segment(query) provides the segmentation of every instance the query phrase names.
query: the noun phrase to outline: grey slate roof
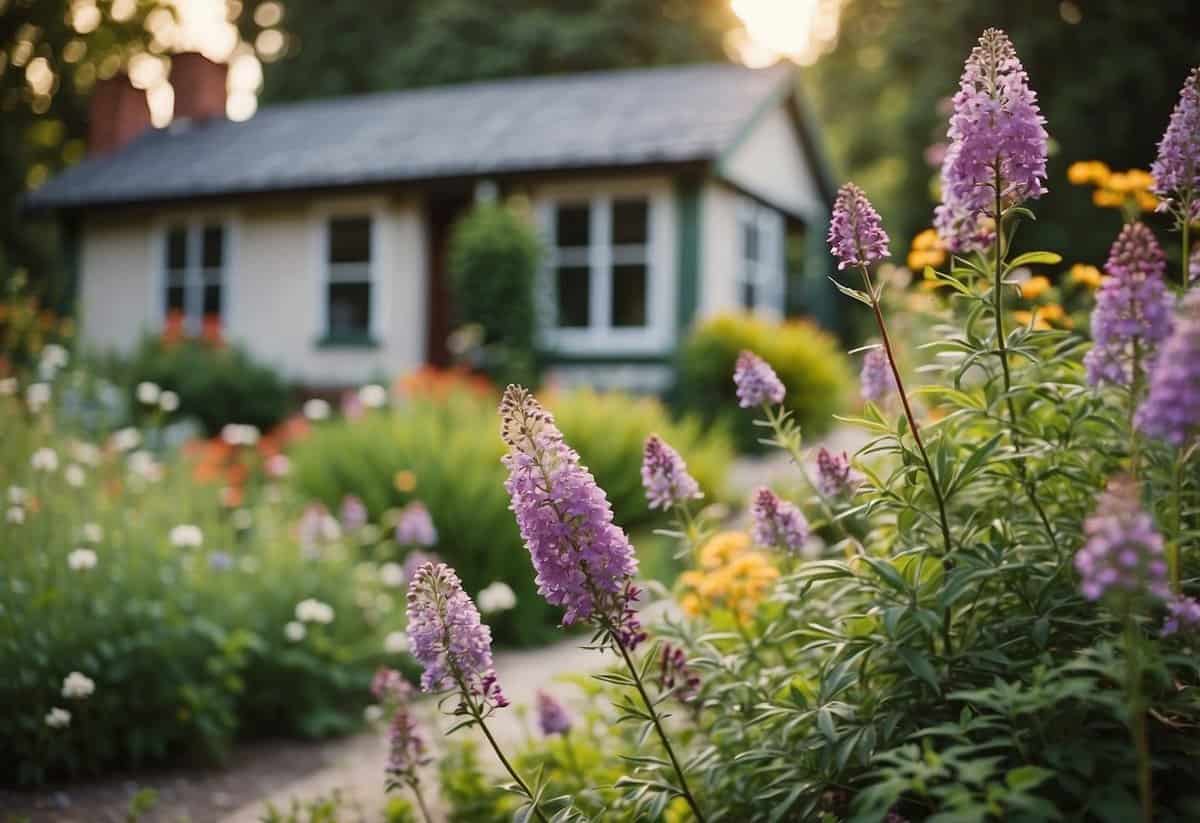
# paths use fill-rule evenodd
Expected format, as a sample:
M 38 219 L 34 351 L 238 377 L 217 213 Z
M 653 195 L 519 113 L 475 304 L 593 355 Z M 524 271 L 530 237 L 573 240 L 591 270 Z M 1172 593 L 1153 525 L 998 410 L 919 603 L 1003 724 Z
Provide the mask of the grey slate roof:
M 30 208 L 66 208 L 150 202 L 247 193 L 355 186 L 450 177 L 581 168 L 633 166 L 714 159 L 735 140 L 761 104 L 780 88 L 790 69 L 753 70 L 731 65 L 698 65 L 518 79 L 384 93 L 264 107 L 247 122 L 216 121 L 149 132 L 114 154 L 85 160 L 47 182 L 26 199 Z

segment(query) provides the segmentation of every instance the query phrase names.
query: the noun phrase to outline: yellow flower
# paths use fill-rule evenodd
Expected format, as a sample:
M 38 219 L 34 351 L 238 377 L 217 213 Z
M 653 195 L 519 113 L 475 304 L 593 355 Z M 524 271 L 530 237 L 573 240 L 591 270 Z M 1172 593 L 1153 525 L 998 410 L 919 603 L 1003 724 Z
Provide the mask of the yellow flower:
M 1052 303 L 1039 307 L 1038 312 L 1040 317 L 1049 322 L 1055 322 L 1061 320 L 1065 317 L 1065 310 L 1060 304 Z
M 1093 192 L 1092 198 L 1094 205 L 1103 208 L 1120 208 L 1124 203 L 1125 198 L 1122 194 L 1104 189 L 1098 189 Z
M 907 260 L 908 268 L 914 271 L 921 271 L 927 266 L 937 267 L 945 261 L 946 257 L 945 248 L 935 229 L 928 228 L 916 234 L 911 243 L 910 250 Z
M 750 536 L 743 532 L 722 532 L 712 537 L 699 551 L 699 568 L 680 574 L 679 585 L 683 591 L 679 600 L 684 611 L 693 616 L 703 614 L 715 608 L 726 608 L 740 621 L 748 621 L 760 601 L 766 596 L 779 573 L 767 554 L 753 549 Z
M 1023 326 L 1029 326 L 1032 320 L 1034 330 L 1050 330 L 1051 326 L 1040 316 L 1035 318 L 1034 313 L 1026 310 L 1019 310 L 1013 312 L 1014 319 Z
M 1083 185 L 1087 184 L 1104 185 L 1111 173 L 1108 166 L 1102 162 L 1096 161 L 1080 161 L 1072 164 L 1068 169 L 1068 181 L 1075 185 Z
M 400 470 L 394 475 L 393 482 L 395 489 L 402 493 L 407 493 L 413 491 L 416 487 L 416 476 L 414 472 L 410 470 Z
M 1159 206 L 1159 201 L 1157 197 L 1148 191 L 1140 190 L 1135 193 L 1137 205 L 1143 211 L 1153 211 Z
M 1082 284 L 1090 289 L 1098 288 L 1102 280 L 1102 276 L 1100 270 L 1094 266 L 1082 263 L 1075 263 L 1070 270 L 1070 277 L 1073 282 Z
M 1126 176 L 1130 184 L 1134 190 L 1147 190 L 1153 187 L 1154 183 L 1154 179 L 1151 173 L 1145 170 L 1139 169 L 1132 169 L 1126 172 Z
M 1021 285 L 1020 290 L 1021 296 L 1026 299 L 1033 300 L 1043 294 L 1052 287 L 1052 282 L 1046 277 L 1041 275 L 1032 277 Z

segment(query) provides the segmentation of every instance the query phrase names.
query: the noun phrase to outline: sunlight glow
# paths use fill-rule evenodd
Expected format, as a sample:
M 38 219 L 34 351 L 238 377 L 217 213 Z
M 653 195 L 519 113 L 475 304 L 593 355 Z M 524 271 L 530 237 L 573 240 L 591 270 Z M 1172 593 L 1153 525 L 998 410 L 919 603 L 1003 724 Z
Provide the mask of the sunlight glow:
M 740 61 L 752 67 L 767 65 L 783 57 L 803 64 L 811 63 L 831 46 L 836 37 L 841 0 L 731 0 L 731 7 L 745 28 L 731 32 L 726 45 Z

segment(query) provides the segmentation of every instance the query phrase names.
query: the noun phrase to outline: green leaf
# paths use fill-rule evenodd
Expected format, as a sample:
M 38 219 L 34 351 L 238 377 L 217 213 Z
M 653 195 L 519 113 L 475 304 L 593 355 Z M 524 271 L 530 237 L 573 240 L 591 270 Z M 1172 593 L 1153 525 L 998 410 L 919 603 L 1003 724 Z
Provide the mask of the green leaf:
M 1006 775 L 1005 781 L 1009 788 L 1018 791 L 1026 791 L 1036 787 L 1054 775 L 1051 770 L 1031 765 L 1027 765 L 1010 770 Z
M 936 693 L 940 694 L 940 684 L 937 674 L 929 660 L 924 654 L 914 649 L 901 647 L 896 650 L 898 655 L 913 673 L 927 683 Z
M 1021 266 L 1038 264 L 1055 265 L 1062 262 L 1062 256 L 1056 253 L 1043 251 L 1026 252 L 1020 255 L 1008 263 L 1007 268 L 1010 271 Z
M 872 301 L 869 295 L 864 292 L 845 286 L 833 277 L 828 278 L 837 288 L 840 292 L 868 306 L 872 306 Z

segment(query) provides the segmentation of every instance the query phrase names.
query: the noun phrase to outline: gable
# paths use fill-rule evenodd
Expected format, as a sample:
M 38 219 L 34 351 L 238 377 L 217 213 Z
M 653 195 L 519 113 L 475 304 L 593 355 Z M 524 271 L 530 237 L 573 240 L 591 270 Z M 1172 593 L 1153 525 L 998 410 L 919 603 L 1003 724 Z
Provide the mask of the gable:
M 821 171 L 806 151 L 786 98 L 773 103 L 773 107 L 758 117 L 741 139 L 721 161 L 718 168 L 719 176 L 747 192 L 775 206 L 798 216 L 819 215 L 828 211 L 819 183 Z

